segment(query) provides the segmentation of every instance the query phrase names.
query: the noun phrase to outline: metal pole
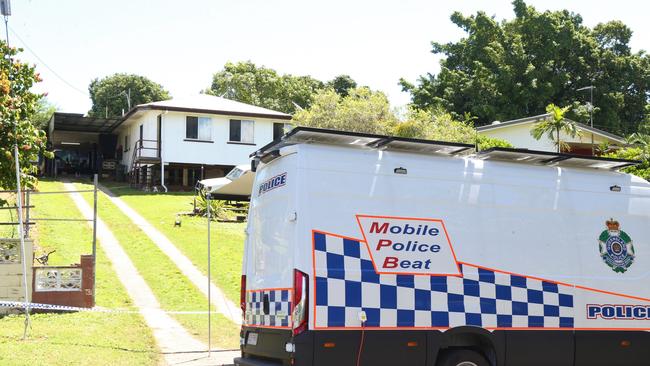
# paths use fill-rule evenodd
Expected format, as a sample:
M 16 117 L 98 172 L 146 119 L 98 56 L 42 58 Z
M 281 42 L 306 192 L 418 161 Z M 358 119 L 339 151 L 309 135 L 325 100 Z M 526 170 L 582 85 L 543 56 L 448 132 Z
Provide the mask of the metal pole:
M 25 233 L 23 225 L 23 208 L 20 177 L 19 152 L 17 142 L 14 150 L 15 154 L 16 180 L 17 184 L 17 202 L 19 235 L 21 246 L 21 258 L 23 273 L 24 299 L 24 304 L 26 317 L 23 338 L 26 339 L 27 335 L 27 330 L 31 323 L 30 316 L 30 303 L 27 276 L 27 260 L 25 242 Z
M 590 89 L 590 125 L 593 130 L 593 111 L 594 107 L 593 102 L 593 84 Z M 594 139 L 594 134 L 592 129 L 591 134 L 591 138 L 592 156 L 596 155 L 595 154 Z
M 8 24 L 8 16 L 4 16 L 5 26 L 6 35 L 6 39 L 7 47 L 9 47 L 9 41 Z
M 29 223 L 31 222 L 30 217 L 30 190 L 25 190 L 26 198 L 25 206 L 26 212 L 26 217 L 25 221 L 26 223 L 25 234 L 28 238 L 29 237 L 30 225 Z
M 24 299 L 25 313 L 26 314 L 24 331 L 23 335 L 23 339 L 26 339 L 27 335 L 27 329 L 31 326 L 30 313 L 29 293 L 27 279 L 27 257 L 25 251 L 25 233 L 23 225 L 23 208 L 20 173 L 19 151 L 18 147 L 17 132 L 18 121 L 14 121 L 15 124 L 14 129 L 15 142 L 14 147 L 15 162 L 17 202 L 19 235 L 21 246 L 21 258 L 23 273 Z M 8 17 L 9 13 L 5 13 L 3 9 L 4 20 L 5 24 L 6 45 L 9 49 Z M 10 82 L 11 80 L 11 74 L 8 75 Z M 9 60 L 11 64 L 10 54 L 8 54 Z M 11 65 L 9 65 L 9 73 L 11 70 Z M 12 89 L 10 88 L 9 93 L 12 94 Z
M 208 254 L 207 258 L 208 266 L 208 284 L 207 282 L 208 288 L 208 357 L 212 356 L 211 355 L 211 285 L 211 233 L 211 195 L 212 194 L 208 193 L 206 194 L 207 206 L 207 246 Z
M 97 249 L 96 251 L 97 223 L 97 201 L 98 197 L 97 193 L 98 181 L 98 175 L 94 173 L 93 186 L 93 230 L 92 247 L 93 269 L 93 277 L 92 275 L 93 281 L 93 306 L 95 305 L 95 301 L 96 273 L 96 255 Z

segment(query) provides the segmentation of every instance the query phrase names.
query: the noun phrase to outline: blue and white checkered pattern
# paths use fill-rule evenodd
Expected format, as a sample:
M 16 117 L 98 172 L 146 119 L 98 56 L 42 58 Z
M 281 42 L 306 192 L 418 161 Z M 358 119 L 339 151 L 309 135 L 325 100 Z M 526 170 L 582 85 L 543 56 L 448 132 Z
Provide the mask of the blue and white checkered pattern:
M 479 326 L 486 328 L 570 328 L 574 327 L 573 308 L 573 288 L 549 282 L 487 270 L 462 264 L 462 277 L 398 275 L 377 274 L 364 244 L 357 241 L 314 232 L 316 328 L 341 327 L 360 327 L 359 312 L 365 311 L 367 318 L 365 327 L 428 327 L 447 328 L 465 325 Z
M 246 308 L 245 321 L 246 325 L 280 327 L 290 327 L 291 296 L 290 289 L 274 289 L 264 290 L 255 290 L 247 292 L 246 299 Z M 265 313 L 264 304 L 266 301 L 268 304 L 268 312 Z

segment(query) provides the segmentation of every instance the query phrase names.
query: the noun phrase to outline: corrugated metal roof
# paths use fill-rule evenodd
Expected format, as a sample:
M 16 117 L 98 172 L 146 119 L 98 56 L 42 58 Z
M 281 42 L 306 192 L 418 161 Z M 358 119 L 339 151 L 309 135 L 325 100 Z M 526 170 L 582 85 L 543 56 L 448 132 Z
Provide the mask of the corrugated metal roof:
M 58 112 L 54 113 L 50 122 L 50 128 L 54 131 L 90 132 L 99 133 L 110 133 L 115 126 L 119 124 L 121 120 L 118 118 L 109 118 L 87 117 L 82 114 L 74 113 L 67 113 Z
M 232 100 L 220 97 L 204 94 L 198 94 L 189 96 L 170 99 L 170 100 L 141 104 L 133 108 L 122 118 L 124 122 L 139 111 L 146 110 L 158 110 L 179 111 L 193 113 L 217 114 L 246 117 L 259 118 L 270 118 L 288 120 L 292 118 L 289 114 Z

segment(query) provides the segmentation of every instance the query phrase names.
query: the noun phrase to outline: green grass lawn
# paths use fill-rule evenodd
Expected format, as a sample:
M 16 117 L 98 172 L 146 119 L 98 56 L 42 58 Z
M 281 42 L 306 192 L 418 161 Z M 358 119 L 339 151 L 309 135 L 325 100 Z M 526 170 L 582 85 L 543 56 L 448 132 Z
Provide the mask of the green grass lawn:
M 144 192 L 130 188 L 122 183 L 108 183 L 104 184 L 170 239 L 203 273 L 207 275 L 207 236 L 206 219 L 199 217 L 182 216 L 182 224 L 180 228 L 174 226 L 175 219 L 178 212 L 187 212 L 192 210 L 193 193 L 152 193 Z M 244 240 L 245 223 L 231 223 L 213 222 L 211 230 L 211 271 L 214 283 L 222 289 L 231 300 L 237 304 L 239 300 L 239 292 Z
M 138 270 L 152 290 L 164 310 L 171 311 L 206 311 L 208 306 L 206 297 L 185 277 L 171 260 L 125 215 L 111 202 L 105 194 L 99 193 L 98 211 L 101 218 L 109 227 L 131 259 Z M 239 344 L 239 327 L 220 314 L 212 314 L 212 344 L 222 348 L 237 348 Z M 200 340 L 207 343 L 207 314 L 172 314 L 183 326 Z M 75 185 L 81 189 L 89 189 L 90 185 L 79 183 Z M 92 203 L 92 193 L 83 194 L 88 201 Z M 150 206 L 158 206 L 158 201 L 150 202 Z
M 0 365 L 158 365 L 160 357 L 152 334 L 139 314 L 84 313 L 38 314 L 32 316 L 32 326 L 28 340 L 22 341 L 24 316 L 7 316 L 0 319 Z M 70 223 L 40 222 L 32 233 L 36 238 L 36 243 L 44 248 L 58 250 L 50 258 L 50 264 L 68 264 L 79 261 L 79 254 L 90 254 L 91 231 L 86 223 Z M 98 306 L 110 308 L 133 309 L 129 298 L 102 250 L 98 246 L 97 279 L 96 301 Z M 34 217 L 81 217 L 71 199 L 64 195 L 43 195 L 34 197 L 33 203 L 37 206 L 33 211 Z M 40 182 L 39 189 L 44 191 L 63 190 L 62 184 L 56 182 Z

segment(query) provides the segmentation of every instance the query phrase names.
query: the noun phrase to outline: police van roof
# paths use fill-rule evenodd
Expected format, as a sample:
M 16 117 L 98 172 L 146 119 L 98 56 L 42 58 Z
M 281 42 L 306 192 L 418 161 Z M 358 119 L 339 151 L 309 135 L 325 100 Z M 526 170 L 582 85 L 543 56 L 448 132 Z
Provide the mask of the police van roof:
M 568 167 L 615 170 L 641 163 L 639 161 L 588 156 L 513 148 L 503 148 L 497 147 L 476 152 L 474 145 L 469 144 L 381 135 L 305 127 L 296 127 L 279 139 L 269 143 L 250 155 L 253 159 L 267 163 L 279 156 L 279 149 L 286 146 L 308 143 L 344 146 L 363 149 L 374 149 L 390 151 L 397 151 L 440 156 L 462 156 L 473 155 L 476 159 L 503 161 L 527 164 Z

